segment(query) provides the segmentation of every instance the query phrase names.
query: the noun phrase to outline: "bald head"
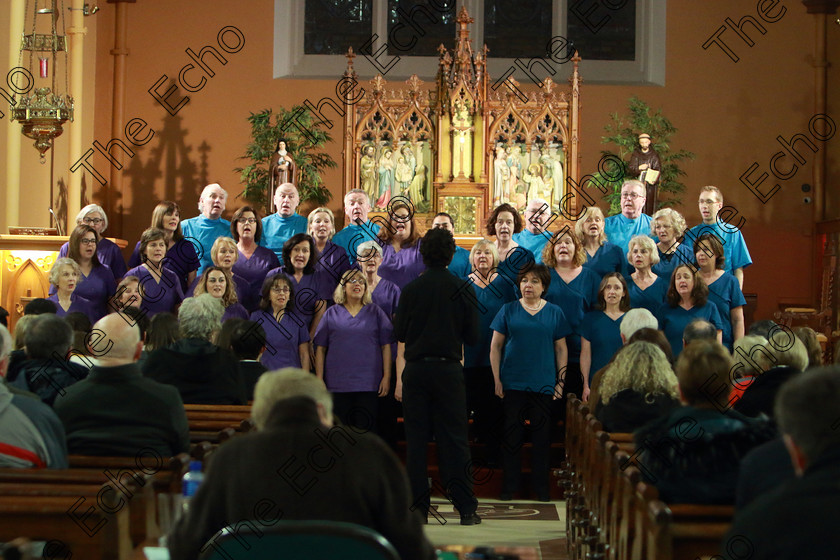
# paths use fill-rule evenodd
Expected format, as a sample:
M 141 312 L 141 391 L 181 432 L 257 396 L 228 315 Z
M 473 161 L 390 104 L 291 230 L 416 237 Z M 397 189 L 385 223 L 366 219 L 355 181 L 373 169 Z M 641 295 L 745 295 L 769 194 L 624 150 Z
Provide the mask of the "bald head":
M 102 318 L 94 325 L 92 333 L 88 343 L 92 352 L 103 366 L 110 366 L 121 365 L 136 362 L 142 349 L 139 329 L 131 318 L 121 313 L 112 313 Z

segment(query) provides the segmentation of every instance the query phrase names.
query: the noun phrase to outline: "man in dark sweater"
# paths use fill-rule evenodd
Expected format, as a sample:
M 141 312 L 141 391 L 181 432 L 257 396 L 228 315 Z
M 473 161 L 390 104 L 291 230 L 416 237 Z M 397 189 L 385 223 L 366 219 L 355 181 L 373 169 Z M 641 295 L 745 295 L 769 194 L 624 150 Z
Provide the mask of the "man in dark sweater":
M 475 344 L 478 340 L 477 310 L 464 292 L 464 286 L 472 293 L 470 287 L 448 272 L 447 268 L 455 251 L 455 244 L 451 233 L 443 229 L 431 229 L 423 238 L 420 249 L 427 271 L 403 289 L 396 313 L 394 325 L 396 337 L 399 342 L 396 398 L 403 402 L 407 448 L 407 466 L 414 499 L 413 506 L 427 516 L 429 512 L 431 491 L 428 484 L 427 463 L 427 443 L 430 434 L 434 433 L 440 459 L 440 472 L 445 492 L 459 511 L 462 525 L 472 525 L 482 522 L 476 513 L 477 503 L 469 473 L 470 453 L 468 443 L 468 425 L 462 361 L 464 344 Z M 399 351 L 404 351 L 404 370 L 399 372 L 400 363 Z
M 142 451 L 151 450 L 164 459 L 189 450 L 189 429 L 184 407 L 177 388 L 144 378 L 136 362 L 142 349 L 138 327 L 128 322 L 123 315 L 116 313 L 105 316 L 95 324 L 89 346 L 99 363 L 91 369 L 89 377 L 66 389 L 66 393 L 57 399 L 54 407 L 65 428 L 70 453 L 76 454 L 110 456 L 136 456 Z

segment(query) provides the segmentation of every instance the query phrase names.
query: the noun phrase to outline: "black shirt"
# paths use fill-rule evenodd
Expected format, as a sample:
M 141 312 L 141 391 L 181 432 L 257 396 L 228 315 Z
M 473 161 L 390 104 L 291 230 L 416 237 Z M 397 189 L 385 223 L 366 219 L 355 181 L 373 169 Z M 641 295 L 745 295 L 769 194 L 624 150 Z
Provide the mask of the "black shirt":
M 419 361 L 426 357 L 439 357 L 457 361 L 462 360 L 462 346 L 476 344 L 478 340 L 478 317 L 469 282 L 458 278 L 442 267 L 428 269 L 418 278 L 407 285 L 402 291 L 394 322 L 395 332 L 397 340 L 405 343 L 405 361 Z

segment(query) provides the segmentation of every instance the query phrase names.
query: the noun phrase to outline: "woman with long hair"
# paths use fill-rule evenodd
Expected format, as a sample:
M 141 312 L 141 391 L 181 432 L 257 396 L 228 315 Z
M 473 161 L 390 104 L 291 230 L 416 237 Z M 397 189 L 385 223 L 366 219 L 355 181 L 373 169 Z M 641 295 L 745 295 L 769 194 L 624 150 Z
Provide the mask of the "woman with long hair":
M 78 264 L 80 274 L 75 290 L 76 297 L 80 297 L 92 304 L 89 310 L 92 323 L 107 314 L 107 304 L 116 291 L 116 282 L 111 270 L 99 261 L 97 254 L 99 235 L 93 226 L 82 224 L 75 228 L 71 234 L 68 244 L 68 257 Z
M 269 371 L 286 367 L 296 367 L 308 371 L 310 367 L 309 332 L 308 326 L 304 322 L 295 312 L 295 290 L 288 275 L 278 273 L 268 275 L 262 286 L 260 309 L 251 314 L 250 320 L 259 323 L 265 331 L 265 350 L 262 355 L 260 361 Z
M 153 209 L 150 228 L 158 228 L 165 232 L 166 254 L 164 261 L 164 266 L 175 272 L 181 282 L 182 291 L 186 292 L 188 288 L 194 281 L 199 264 L 199 258 L 193 243 L 184 237 L 181 227 L 180 210 L 177 203 L 169 201 L 162 201 Z M 140 243 L 139 240 L 129 260 L 129 269 L 139 266 L 142 262 L 140 251 Z
M 627 285 L 619 272 L 610 272 L 602 278 L 598 292 L 598 309 L 591 311 L 584 316 L 580 326 L 581 343 L 580 366 L 584 386 L 581 400 L 588 400 L 592 379 L 596 372 L 605 366 L 622 346 L 620 331 L 621 320 L 630 307 Z
M 262 223 L 258 213 L 252 206 L 243 206 L 234 213 L 231 222 L 231 235 L 236 244 L 238 252 L 238 257 L 230 270 L 233 274 L 244 279 L 247 284 L 247 289 L 241 294 L 242 298 L 240 303 L 250 312 L 255 311 L 259 306 L 261 288 L 268 271 L 280 266 L 279 260 L 274 252 L 268 248 L 259 246 L 262 235 Z
M 724 324 L 715 305 L 708 302 L 709 289 L 701 276 L 695 272 L 691 265 L 682 264 L 677 266 L 672 273 L 670 285 L 666 297 L 666 304 L 661 307 L 656 314 L 660 328 L 666 336 L 670 344 L 675 358 L 678 358 L 683 348 L 683 333 L 687 325 L 694 319 L 703 319 L 714 325 L 717 330 L 717 341 L 721 341 Z
M 248 311 L 239 302 L 230 272 L 215 266 L 205 268 L 196 287 L 194 294 L 199 295 L 204 293 L 208 293 L 221 301 L 224 308 L 224 313 L 222 317 L 222 323 L 228 319 L 233 318 L 247 319 L 249 315 Z
M 399 197 L 393 199 L 389 209 L 389 224 L 381 228 L 378 234 L 383 243 L 383 250 L 382 263 L 379 268 L 379 276 L 389 280 L 402 289 L 410 282 L 418 277 L 426 268 L 420 253 L 421 237 L 416 225 L 414 217 L 414 208 L 406 199 Z

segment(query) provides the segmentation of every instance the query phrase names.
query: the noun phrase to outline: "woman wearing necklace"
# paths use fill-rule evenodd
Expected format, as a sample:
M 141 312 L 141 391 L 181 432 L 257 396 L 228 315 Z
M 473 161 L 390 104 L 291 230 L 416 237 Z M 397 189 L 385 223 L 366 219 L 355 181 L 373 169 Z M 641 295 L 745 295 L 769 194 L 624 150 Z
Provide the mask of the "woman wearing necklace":
M 584 386 L 581 400 L 588 400 L 592 379 L 597 371 L 607 365 L 614 355 L 623 345 L 619 329 L 623 316 L 630 308 L 627 284 L 619 272 L 612 272 L 605 275 L 600 284 L 598 294 L 598 309 L 590 312 L 585 315 L 580 327 L 581 344 L 580 367 Z
M 709 290 L 709 302 L 716 306 L 722 322 L 722 343 L 731 351 L 734 343 L 745 335 L 745 329 L 743 309 L 746 303 L 737 278 L 730 273 L 725 271 L 725 258 L 722 244 L 716 235 L 709 233 L 704 233 L 694 242 L 694 252 L 699 268 L 698 274 L 702 277 Z
M 308 327 L 294 311 L 295 290 L 289 277 L 283 274 L 274 274 L 267 276 L 262 287 L 260 309 L 251 314 L 250 320 L 259 323 L 264 329 L 266 336 L 265 344 L 266 348 L 259 360 L 269 371 L 286 367 L 297 367 L 309 372 L 310 364 L 309 343 L 310 339 Z
M 653 273 L 652 266 L 660 262 L 655 243 L 651 238 L 645 235 L 634 236 L 629 242 L 627 258 L 630 263 L 636 270 L 625 279 L 627 285 L 631 308 L 644 308 L 655 314 L 664 303 L 668 285 L 667 280 Z
M 566 337 L 573 332 L 560 307 L 542 299 L 551 282 L 549 270 L 543 265 L 529 264 L 523 269 L 518 278 L 522 298 L 504 305 L 493 320 L 491 326 L 493 332 L 490 350 L 490 360 L 495 386 L 495 394 L 503 399 L 504 417 L 504 443 L 503 450 L 504 478 L 500 499 L 509 501 L 520 487 L 523 420 L 528 416 L 532 432 L 532 488 L 538 501 L 549 501 L 549 455 L 551 432 L 551 401 L 561 398 L 567 362 Z
M 245 281 L 248 287 L 241 291 L 241 304 L 250 312 L 255 311 L 259 306 L 261 288 L 269 270 L 279 267 L 280 263 L 274 251 L 258 245 L 262 235 L 262 224 L 258 213 L 251 206 L 243 206 L 234 213 L 231 223 L 231 235 L 235 242 L 238 253 L 238 257 L 232 267 L 231 272 Z
M 116 291 L 116 282 L 112 272 L 106 265 L 101 264 L 97 256 L 98 234 L 94 227 L 83 224 L 76 227 L 71 234 L 68 244 L 68 257 L 78 264 L 80 273 L 75 290 L 76 297 L 80 297 L 89 302 L 90 306 L 88 315 L 94 323 L 106 314 L 108 301 L 113 297 Z
M 497 272 L 508 280 L 511 285 L 516 285 L 519 272 L 524 266 L 535 261 L 534 255 L 528 250 L 521 246 L 512 239 L 513 234 L 521 232 L 523 228 L 522 219 L 514 207 L 507 203 L 503 203 L 494 209 L 487 221 L 486 226 L 487 235 L 496 236 L 495 245 L 498 256 L 498 263 Z
M 604 217 L 602 211 L 596 206 L 589 206 L 575 224 L 575 233 L 579 240 L 583 243 L 586 260 L 583 266 L 590 268 L 602 278 L 609 272 L 619 272 L 623 274 L 627 271 L 627 262 L 620 246 L 607 242 L 607 237 L 604 231 Z
M 319 298 L 332 305 L 334 292 L 342 275 L 351 268 L 348 256 L 344 248 L 330 241 L 335 233 L 335 225 L 334 216 L 331 210 L 325 207 L 318 207 L 308 215 L 308 233 L 313 239 L 316 253 L 315 274 L 317 283 L 319 287 Z
M 349 270 L 343 274 L 332 298 L 337 304 L 326 310 L 313 339 L 316 350 L 315 372 L 318 377 L 324 381 L 333 398 L 335 412 L 342 422 L 369 431 L 376 431 L 378 411 L 378 397 L 387 397 L 390 387 L 391 365 L 391 344 L 394 340 L 393 328 L 390 319 L 378 305 L 371 305 L 371 295 L 364 274 L 357 270 Z
M 694 255 L 690 245 L 679 242 L 686 230 L 686 223 L 684 217 L 678 212 L 670 208 L 659 209 L 651 218 L 651 234 L 658 238 L 657 249 L 659 260 L 652 268 L 653 273 L 669 281 L 673 271 L 679 264 L 694 264 Z
M 149 318 L 160 312 L 174 312 L 176 308 L 184 298 L 180 280 L 176 273 L 164 266 L 163 262 L 167 249 L 166 233 L 162 230 L 157 228 L 148 228 L 141 236 L 139 251 L 143 264 L 129 270 L 125 276 L 136 276 L 139 280 L 142 287 L 143 299 L 141 307 L 146 313 Z

